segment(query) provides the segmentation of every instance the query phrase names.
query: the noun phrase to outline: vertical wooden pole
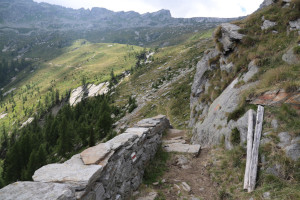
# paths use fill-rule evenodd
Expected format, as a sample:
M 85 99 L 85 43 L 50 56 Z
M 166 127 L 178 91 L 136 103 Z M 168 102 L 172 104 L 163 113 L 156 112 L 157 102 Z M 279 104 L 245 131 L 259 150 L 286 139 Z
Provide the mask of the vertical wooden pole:
M 264 107 L 259 105 L 258 107 L 257 114 L 256 122 L 254 139 L 251 157 L 250 168 L 249 175 L 249 179 L 248 192 L 252 192 L 254 190 L 256 182 L 257 174 L 258 158 L 258 154 L 260 141 L 262 129 L 263 121 Z
M 252 154 L 253 138 L 253 113 L 252 109 L 249 110 L 248 119 L 248 125 L 247 142 L 247 155 L 246 164 L 244 180 L 244 187 L 243 187 L 245 190 L 248 189 L 249 183 L 249 174 L 251 158 Z

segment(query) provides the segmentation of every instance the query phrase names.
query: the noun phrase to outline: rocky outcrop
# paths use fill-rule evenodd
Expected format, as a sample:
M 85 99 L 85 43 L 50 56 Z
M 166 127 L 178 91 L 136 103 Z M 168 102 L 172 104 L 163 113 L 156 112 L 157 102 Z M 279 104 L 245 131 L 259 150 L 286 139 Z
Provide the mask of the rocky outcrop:
M 244 37 L 244 35 L 239 33 L 240 27 L 236 25 L 228 23 L 223 23 L 225 24 L 221 24 L 220 27 L 221 34 L 217 31 L 215 34 L 216 39 L 222 44 L 223 50 L 221 50 L 225 53 L 227 53 L 231 51 L 235 48 L 235 43 L 240 40 Z
M 238 128 L 240 134 L 241 142 L 246 141 L 247 127 L 247 113 L 237 121 L 232 120 L 228 122 L 227 118 L 228 114 L 232 112 L 238 108 L 240 97 L 240 93 L 244 90 L 256 84 L 257 83 L 249 83 L 244 85 L 240 87 L 234 87 L 238 82 L 243 81 L 246 83 L 258 72 L 258 68 L 253 61 L 249 63 L 248 72 L 244 74 L 239 78 L 236 78 L 221 94 L 209 107 L 207 111 L 203 116 L 204 120 L 196 122 L 193 131 L 192 144 L 199 144 L 204 147 L 206 147 L 220 143 L 223 136 L 225 140 L 225 144 L 228 149 L 232 148 L 232 145 L 230 141 L 230 134 L 234 128 Z
M 189 126 L 193 128 L 192 144 L 199 144 L 204 148 L 219 143 L 224 136 L 227 149 L 233 148 L 230 140 L 230 134 L 234 128 L 238 128 L 242 142 L 246 141 L 247 125 L 247 117 L 246 115 L 235 121 L 231 120 L 228 124 L 227 119 L 228 113 L 233 112 L 238 106 L 240 98 L 240 92 L 254 85 L 256 83 L 248 83 L 251 79 L 259 70 L 254 61 L 250 62 L 248 66 L 248 71 L 244 74 L 232 81 L 230 85 L 211 103 L 209 101 L 203 100 L 204 95 L 208 95 L 210 83 L 214 77 L 206 77 L 209 71 L 217 70 L 219 66 L 221 70 L 231 74 L 235 64 L 228 62 L 228 55 L 235 50 L 236 45 L 244 36 L 237 31 L 241 28 L 235 25 L 226 23 L 221 25 L 214 33 L 215 41 L 218 48 L 214 50 L 210 50 L 206 52 L 201 60 L 197 65 L 197 69 L 192 87 L 190 102 L 191 113 Z M 245 84 L 240 87 L 241 83 Z M 217 80 L 221 82 L 225 80 Z
M 165 116 L 159 116 L 142 120 L 133 127 L 128 129 L 122 134 L 106 142 L 90 148 L 74 156 L 69 160 L 60 164 L 49 164 L 39 169 L 34 173 L 33 178 L 34 182 L 17 182 L 7 186 L 0 190 L 0 199 L 57 199 L 80 199 L 87 200 L 124 199 L 129 198 L 132 192 L 138 188 L 142 181 L 145 167 L 155 154 L 158 147 L 161 142 L 162 133 L 171 126 Z
M 198 62 L 197 67 L 197 69 L 192 86 L 191 91 L 190 103 L 191 113 L 189 125 L 191 127 L 195 124 L 196 120 L 195 116 L 197 112 L 202 111 L 203 114 L 203 110 L 208 109 L 208 107 L 206 104 L 199 102 L 199 98 L 202 93 L 203 95 L 205 91 L 205 87 L 208 83 L 208 79 L 205 75 L 205 72 L 209 70 L 213 70 L 213 69 L 210 65 L 210 60 L 219 56 L 220 52 L 214 49 L 215 50 L 210 50 L 206 51 L 202 59 Z
M 72 91 L 71 93 L 69 102 L 71 106 L 74 106 L 80 102 L 84 99 L 90 97 L 98 96 L 99 95 L 106 94 L 108 91 L 108 87 L 109 83 L 107 82 L 103 82 L 105 83 L 100 83 L 99 85 L 89 84 L 86 86 L 81 86 L 73 90 Z
M 274 0 L 264 0 L 262 4 L 260 5 L 260 9 L 261 9 L 268 6 L 272 5 L 274 2 Z

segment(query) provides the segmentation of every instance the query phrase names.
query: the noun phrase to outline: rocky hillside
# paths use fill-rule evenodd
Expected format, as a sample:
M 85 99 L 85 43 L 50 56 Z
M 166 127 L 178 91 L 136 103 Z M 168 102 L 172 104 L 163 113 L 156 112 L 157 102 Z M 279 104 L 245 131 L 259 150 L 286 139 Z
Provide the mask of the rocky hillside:
M 220 146 L 212 154 L 210 171 L 213 179 L 220 184 L 220 199 L 244 199 L 252 197 L 240 191 L 244 172 L 247 136 L 248 110 L 253 108 L 256 112 L 257 105 L 263 105 L 265 109 L 265 116 L 263 126 L 263 134 L 261 142 L 258 187 L 256 191 L 252 196 L 257 199 L 296 199 L 300 198 L 299 190 L 300 126 L 300 84 L 299 80 L 300 72 L 300 1 L 296 0 L 292 1 L 286 0 L 282 1 L 266 1 L 262 4 L 261 9 L 243 20 L 223 24 L 216 29 L 214 33 L 215 48 L 207 50 L 201 60 L 197 65 L 197 69 L 194 79 L 190 99 L 190 107 L 191 111 L 189 124 L 193 131 L 192 143 L 200 144 L 204 147 Z M 228 168 L 234 168 L 235 174 L 230 173 Z M 224 148 L 230 150 L 224 154 Z

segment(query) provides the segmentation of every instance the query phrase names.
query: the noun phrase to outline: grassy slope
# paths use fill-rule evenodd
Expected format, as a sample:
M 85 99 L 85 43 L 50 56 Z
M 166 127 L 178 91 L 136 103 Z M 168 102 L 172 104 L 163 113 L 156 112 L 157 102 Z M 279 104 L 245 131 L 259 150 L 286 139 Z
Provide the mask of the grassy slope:
M 211 40 L 212 30 L 204 32 L 198 33 L 191 37 L 182 44 L 174 46 L 163 48 L 154 54 L 152 63 L 148 64 L 137 71 L 128 79 L 121 83 L 115 94 L 116 105 L 121 107 L 127 104 L 129 96 L 134 95 L 142 97 L 146 97 L 146 104 L 131 118 L 131 123 L 133 123 L 144 117 L 151 117 L 160 114 L 166 114 L 174 127 L 181 128 L 186 128 L 186 121 L 188 121 L 190 112 L 189 103 L 191 85 L 195 72 L 196 64 L 200 59 L 204 51 L 208 48 L 212 47 L 212 38 Z M 160 87 L 172 82 L 165 88 L 160 90 Z M 183 76 L 183 71 L 188 70 L 191 70 Z M 153 84 L 158 86 L 156 89 Z M 181 78 L 177 79 L 181 74 Z
M 13 92 L 14 96 L 9 95 L 4 99 L 4 103 L 0 109 L 0 113 L 5 112 L 6 106 L 8 115 L 3 119 L 0 120 L 0 127 L 4 123 L 8 129 L 15 122 L 21 123 L 27 120 L 35 111 L 37 109 L 38 101 L 45 102 L 45 95 L 50 93 L 51 89 L 58 89 L 62 95 L 67 91 L 81 85 L 81 80 L 84 75 L 90 83 L 99 83 L 109 79 L 112 68 L 116 74 L 120 73 L 131 68 L 136 61 L 135 52 L 142 51 L 141 47 L 117 44 L 93 44 L 80 39 L 72 44 L 72 46 L 64 48 L 61 55 L 51 60 L 36 63 L 36 67 L 31 71 L 28 69 L 18 75 L 17 80 L 8 85 L 5 89 L 16 88 L 18 89 Z M 14 99 L 16 106 L 14 112 L 12 112 L 12 98 Z M 23 107 L 23 98 L 27 98 Z M 25 115 L 25 110 L 28 109 L 27 115 Z

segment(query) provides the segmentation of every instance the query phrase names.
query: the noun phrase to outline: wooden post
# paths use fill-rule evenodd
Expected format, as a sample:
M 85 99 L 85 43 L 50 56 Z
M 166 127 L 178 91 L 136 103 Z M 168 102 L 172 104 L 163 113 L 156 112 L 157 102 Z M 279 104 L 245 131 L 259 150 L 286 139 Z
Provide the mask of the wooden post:
M 263 121 L 264 107 L 259 105 L 258 107 L 257 114 L 256 122 L 254 139 L 251 157 L 250 167 L 249 174 L 249 179 L 248 192 L 252 192 L 254 190 L 256 182 L 257 174 L 258 159 L 258 155 L 260 140 L 261 136 L 262 128 Z
M 249 185 L 249 173 L 251 158 L 252 153 L 253 139 L 253 112 L 250 108 L 248 116 L 248 125 L 247 142 L 247 155 L 246 164 L 244 180 L 244 189 L 247 190 Z

